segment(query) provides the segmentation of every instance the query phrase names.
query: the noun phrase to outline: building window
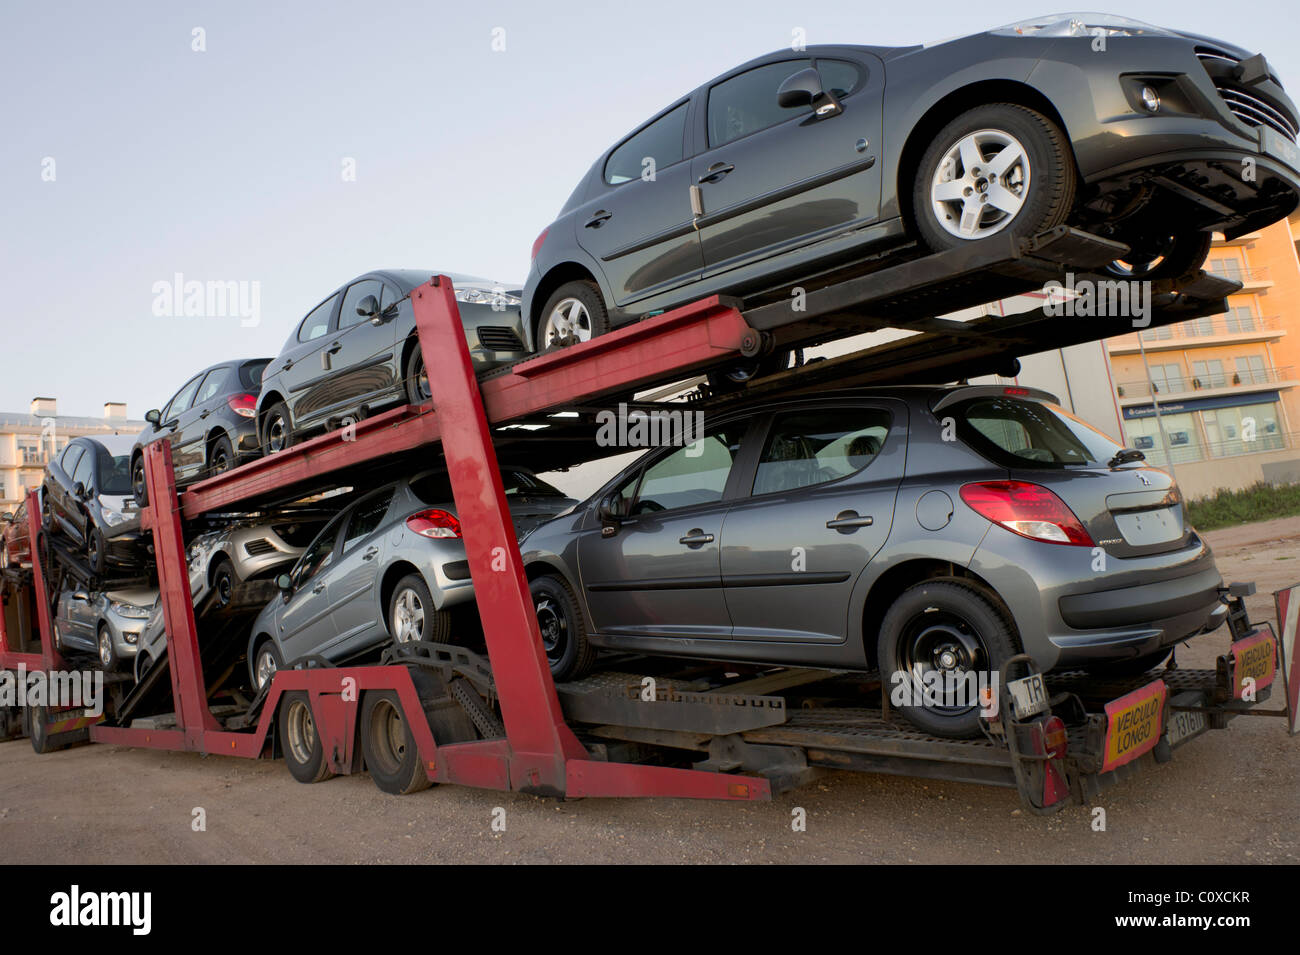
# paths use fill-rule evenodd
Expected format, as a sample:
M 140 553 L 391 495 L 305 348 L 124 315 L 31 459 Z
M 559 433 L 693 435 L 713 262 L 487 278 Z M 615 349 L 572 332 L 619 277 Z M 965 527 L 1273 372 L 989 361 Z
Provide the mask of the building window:
M 1210 258 L 1208 271 L 1213 275 L 1233 281 L 1241 281 L 1244 273 L 1242 261 L 1239 256 L 1223 256 Z
M 1214 359 L 1215 360 L 1193 361 L 1193 387 L 1214 388 L 1224 387 L 1227 383 L 1222 360 Z
M 1264 384 L 1270 379 L 1262 356 L 1253 355 L 1235 358 L 1236 373 L 1233 383 L 1250 384 Z
M 1225 319 L 1227 331 L 1231 333 L 1252 332 L 1256 330 L 1255 319 L 1252 309 L 1248 306 L 1234 306 L 1228 310 Z
M 1150 366 L 1150 374 L 1153 394 L 1168 394 L 1186 391 L 1186 386 L 1182 365 L 1175 363 Z

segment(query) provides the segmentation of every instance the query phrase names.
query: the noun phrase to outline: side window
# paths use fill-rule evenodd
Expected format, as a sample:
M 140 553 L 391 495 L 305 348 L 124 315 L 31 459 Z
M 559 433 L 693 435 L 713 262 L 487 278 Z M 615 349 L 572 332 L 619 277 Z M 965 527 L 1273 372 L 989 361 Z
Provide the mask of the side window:
M 339 328 L 343 329 L 351 327 L 367 320 L 357 313 L 357 307 L 361 300 L 368 295 L 372 295 L 378 300 L 382 293 L 382 283 L 377 280 L 365 280 L 353 284 L 347 289 L 343 301 L 339 319 Z
M 755 495 L 794 490 L 836 480 L 862 470 L 878 455 L 889 432 L 891 417 L 886 410 L 866 408 L 824 410 L 779 414 L 773 421 L 757 471 L 753 489 Z
M 78 462 L 72 475 L 72 484 L 81 483 L 88 493 L 94 487 L 93 478 L 94 466 L 96 455 L 94 451 L 88 448 Z
M 299 342 L 307 342 L 325 336 L 329 330 L 329 324 L 334 304 L 338 298 L 337 293 L 319 305 L 306 316 L 299 328 L 297 337 Z
M 350 517 L 343 545 L 343 549 L 345 553 L 355 544 L 379 529 L 393 496 L 393 489 L 388 489 L 361 502 Z
M 293 571 L 293 583 L 295 588 L 300 588 L 322 570 L 330 565 L 333 559 L 334 549 L 342 523 L 337 517 L 305 551 Z
M 73 472 L 84 449 L 82 445 L 76 444 L 69 444 L 64 450 L 59 460 L 59 463 L 64 472 L 70 476 Z
M 168 405 L 162 417 L 163 422 L 169 420 L 189 409 L 203 376 L 200 375 L 191 380 L 176 395 Z
M 229 368 L 219 368 L 211 371 L 204 379 L 192 406 L 198 407 L 202 405 L 223 393 L 225 382 L 229 374 Z
M 395 289 L 384 283 L 380 300 L 380 304 L 381 312 L 385 311 L 395 303 L 401 296 Z
M 635 495 L 635 503 L 630 512 L 635 515 L 716 502 L 722 499 L 733 463 L 748 422 L 741 421 L 710 431 L 698 442 L 678 449 L 650 465 L 645 471 Z
M 646 166 L 645 159 L 653 159 L 654 169 L 661 170 L 684 159 L 684 135 L 688 104 L 683 103 L 632 136 L 611 153 L 605 165 L 604 176 L 606 184 L 615 185 L 640 178 Z
M 856 90 L 861 80 L 861 73 L 858 67 L 846 61 L 818 59 L 815 65 L 821 77 L 823 89 L 840 98 Z
M 782 82 L 790 76 L 811 66 L 808 59 L 777 62 L 758 67 L 724 81 L 711 88 L 708 95 L 708 123 L 709 145 L 715 148 L 808 112 L 807 107 L 782 108 L 777 101 L 777 92 Z

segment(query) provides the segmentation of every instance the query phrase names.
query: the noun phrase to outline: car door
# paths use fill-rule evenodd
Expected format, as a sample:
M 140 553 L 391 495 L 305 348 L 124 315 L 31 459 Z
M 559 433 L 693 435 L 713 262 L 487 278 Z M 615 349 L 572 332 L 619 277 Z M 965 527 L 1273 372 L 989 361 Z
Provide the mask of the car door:
M 228 365 L 210 370 L 200 384 L 189 408 L 181 415 L 175 443 L 174 458 L 178 478 L 186 480 L 202 476 L 206 465 L 206 440 L 208 421 L 228 392 L 227 384 L 232 370 Z
M 876 220 L 880 206 L 883 66 L 874 56 L 859 64 L 843 59 L 795 57 L 763 65 L 721 80 L 707 91 L 705 104 L 694 121 L 697 141 L 707 144 L 692 160 L 692 181 L 698 185 L 702 212 L 696 220 L 702 244 L 705 277 Z M 778 88 L 788 78 L 816 63 L 823 87 L 836 101 L 786 108 L 777 103 Z
M 620 306 L 698 278 L 703 265 L 699 239 L 694 228 L 689 187 L 692 181 L 687 142 L 691 103 L 687 99 L 642 127 L 609 153 L 594 187 L 596 191 L 573 215 L 579 245 L 599 261 L 613 300 Z
M 67 643 L 72 646 L 91 650 L 96 649 L 98 615 L 90 594 L 86 591 L 78 589 L 67 595 L 65 618 L 61 631 Z
M 293 424 L 297 427 L 312 423 L 332 401 L 329 384 L 332 378 L 325 367 L 324 350 L 333 340 L 330 336 L 336 327 L 335 318 L 341 294 L 335 293 L 311 311 L 300 324 L 294 336 L 264 373 L 264 380 L 275 377 L 286 398 Z
M 881 401 L 830 407 L 806 406 L 775 414 L 768 426 L 749 495 L 735 502 L 723 522 L 722 579 L 735 640 L 841 643 L 857 630 L 850 625 L 848 609 L 853 588 L 862 571 L 884 544 L 892 524 L 895 500 L 904 469 L 907 417 L 904 403 Z
M 383 283 L 377 279 L 365 279 L 351 284 L 344 294 L 335 330 L 324 350 L 325 372 L 332 377 L 330 392 L 335 411 L 355 411 L 361 404 L 392 399 L 397 394 L 399 373 L 394 370 L 399 358 L 395 357 L 395 324 L 391 321 L 371 322 L 372 317 L 358 314 L 358 306 L 365 297 L 373 296 L 378 303 L 383 294 Z
M 330 522 L 301 556 L 291 572 L 292 588 L 289 598 L 278 615 L 278 638 L 287 664 L 305 655 L 324 652 L 337 641 L 338 631 L 332 616 L 328 592 L 328 577 L 335 561 L 339 534 L 348 511 L 344 512 Z
M 697 443 L 656 454 L 621 486 L 615 498 L 624 517 L 612 531 L 593 520 L 578 542 L 579 571 L 595 631 L 610 637 L 729 639 L 732 626 L 721 587 L 720 556 L 723 519 L 731 504 L 728 494 L 739 477 L 742 439 L 751 422 L 742 419 L 709 429 Z
M 74 484 L 72 476 L 87 447 L 82 443 L 74 442 L 67 446 L 57 462 L 61 478 L 57 475 L 48 487 L 50 494 L 50 510 L 60 525 L 66 529 L 72 528 L 72 516 L 79 508 L 71 494 Z
M 379 534 L 393 499 L 394 487 L 390 486 L 363 498 L 351 511 L 344 530 L 337 565 L 330 571 L 327 589 L 331 614 L 338 634 L 336 650 L 341 657 L 364 649 L 386 635 L 383 619 L 386 609 L 378 605 L 375 586 L 382 561 L 383 542 Z
M 180 478 L 187 477 L 192 469 L 185 460 L 184 440 L 187 429 L 193 429 L 194 417 L 192 410 L 194 400 L 205 376 L 201 373 L 190 380 L 173 398 L 164 410 L 160 420 L 159 430 L 171 446 L 173 466 Z
M 78 461 L 71 476 L 71 485 L 73 497 L 68 510 L 69 521 L 80 542 L 85 542 L 89 524 L 89 516 L 85 505 L 95 495 L 95 482 L 94 478 L 99 455 L 95 447 L 88 445 Z M 81 495 L 76 494 L 79 485 L 81 489 Z

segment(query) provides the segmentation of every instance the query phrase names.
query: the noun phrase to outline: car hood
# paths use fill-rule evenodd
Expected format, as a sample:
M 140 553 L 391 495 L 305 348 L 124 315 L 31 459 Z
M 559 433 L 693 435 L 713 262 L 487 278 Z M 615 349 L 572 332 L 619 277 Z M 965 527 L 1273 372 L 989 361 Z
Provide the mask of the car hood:
M 129 588 L 120 590 L 105 592 L 104 596 L 109 600 L 124 603 L 147 610 L 152 610 L 159 596 L 159 590 L 152 588 Z

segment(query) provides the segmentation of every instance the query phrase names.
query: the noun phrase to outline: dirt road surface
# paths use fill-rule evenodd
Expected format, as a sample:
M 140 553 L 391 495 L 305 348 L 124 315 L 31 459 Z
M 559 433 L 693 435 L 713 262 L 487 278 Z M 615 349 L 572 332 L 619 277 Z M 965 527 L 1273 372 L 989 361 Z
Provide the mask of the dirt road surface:
M 0 744 L 0 851 L 7 863 L 381 863 L 560 863 L 853 862 L 1296 863 L 1300 856 L 1300 739 L 1289 739 L 1280 718 L 1242 718 L 1189 744 L 1166 766 L 1154 766 L 1102 794 L 1097 803 L 1041 819 L 1022 811 L 1012 790 L 839 772 L 764 804 L 728 804 L 681 800 L 555 800 L 442 786 L 406 798 L 382 795 L 364 774 L 307 786 L 294 782 L 282 764 L 94 745 L 38 757 L 25 740 Z M 1271 591 L 1300 581 L 1300 519 L 1212 534 L 1225 580 L 1256 580 L 1260 593 L 1249 602 L 1253 619 L 1273 619 Z M 1182 667 L 1208 667 L 1227 646 L 1226 628 L 1178 652 Z M 793 831 L 792 820 L 799 809 L 806 811 L 806 831 Z M 1105 831 L 1094 829 L 1097 808 L 1105 811 Z M 197 810 L 201 809 L 206 829 L 195 831 Z

